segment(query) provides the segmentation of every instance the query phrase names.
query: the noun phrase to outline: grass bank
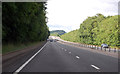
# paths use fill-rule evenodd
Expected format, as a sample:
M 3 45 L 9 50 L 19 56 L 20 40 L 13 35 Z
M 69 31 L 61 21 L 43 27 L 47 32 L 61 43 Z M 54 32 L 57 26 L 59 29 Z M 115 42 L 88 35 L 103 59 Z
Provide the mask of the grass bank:
M 17 44 L 10 43 L 2 45 L 2 54 L 4 54 L 12 52 L 19 50 L 21 50 L 25 48 L 39 44 L 43 42 L 45 41 L 43 41 L 41 42 L 32 42 L 31 44 L 31 42 L 23 44 L 19 44 L 21 43 Z
M 77 41 L 73 41 L 69 39 L 68 40 L 61 37 L 62 40 L 63 38 L 63 40 L 76 43 L 85 44 L 90 45 L 86 43 L 82 43 L 76 40 Z M 110 48 L 115 49 L 120 49 L 120 47 L 115 46 L 111 46 L 109 45 Z M 101 45 L 96 45 L 97 46 L 101 47 Z M 95 44 L 89 44 L 91 45 L 95 45 Z M 74 39 L 73 37 L 72 39 Z

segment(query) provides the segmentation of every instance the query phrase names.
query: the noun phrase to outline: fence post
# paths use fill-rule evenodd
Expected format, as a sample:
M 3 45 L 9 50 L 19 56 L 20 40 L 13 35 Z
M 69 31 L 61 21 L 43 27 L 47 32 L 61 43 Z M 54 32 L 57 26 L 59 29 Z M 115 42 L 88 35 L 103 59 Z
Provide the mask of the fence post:
M 116 48 L 115 47 L 114 52 L 116 52 Z
M 102 51 L 102 46 L 101 49 Z
M 106 52 L 106 47 L 105 50 Z
M 110 49 L 109 47 L 109 51 L 110 53 Z
M 97 49 L 98 51 L 98 47 L 97 45 Z

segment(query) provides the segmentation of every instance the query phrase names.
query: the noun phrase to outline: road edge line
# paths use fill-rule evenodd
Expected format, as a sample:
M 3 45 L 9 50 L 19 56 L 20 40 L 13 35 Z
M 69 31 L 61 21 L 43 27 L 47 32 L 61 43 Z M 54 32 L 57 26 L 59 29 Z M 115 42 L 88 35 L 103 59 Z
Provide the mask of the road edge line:
M 91 66 L 96 69 L 99 70 L 100 68 L 92 64 Z
M 18 72 L 19 72 L 31 61 L 37 54 L 41 52 L 46 45 L 47 43 L 41 48 L 30 58 L 21 66 L 12 74 L 18 74 Z

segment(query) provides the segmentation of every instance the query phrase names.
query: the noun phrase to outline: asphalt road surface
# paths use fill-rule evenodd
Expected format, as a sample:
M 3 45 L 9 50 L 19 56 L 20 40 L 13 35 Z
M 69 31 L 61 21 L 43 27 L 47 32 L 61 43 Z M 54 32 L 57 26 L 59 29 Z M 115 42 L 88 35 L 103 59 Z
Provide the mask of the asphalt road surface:
M 16 70 L 16 71 L 19 70 L 19 72 L 118 72 L 118 58 L 116 58 L 105 55 L 97 53 L 91 52 L 90 51 L 75 47 L 68 45 L 63 44 L 56 42 L 47 42 L 40 52 L 30 60 L 26 62 L 27 63 L 23 65 L 23 66 Z

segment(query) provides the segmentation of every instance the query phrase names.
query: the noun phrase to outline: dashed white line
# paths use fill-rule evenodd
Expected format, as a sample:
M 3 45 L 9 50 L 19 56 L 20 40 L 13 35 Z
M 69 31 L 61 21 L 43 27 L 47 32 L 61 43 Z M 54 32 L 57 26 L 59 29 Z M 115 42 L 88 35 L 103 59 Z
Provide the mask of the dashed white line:
M 101 68 L 96 67 L 98 66 L 92 65 L 91 64 L 92 67 L 98 70 Z
M 66 48 L 65 51 L 67 51 Z
M 78 59 L 81 57 L 77 56 L 75 57 Z
M 71 52 L 68 53 L 71 54 Z
M 32 60 L 40 51 L 41 53 L 41 50 L 45 47 L 47 43 L 36 53 L 28 60 L 20 67 L 12 74 L 18 74 L 18 72 L 19 72 Z

